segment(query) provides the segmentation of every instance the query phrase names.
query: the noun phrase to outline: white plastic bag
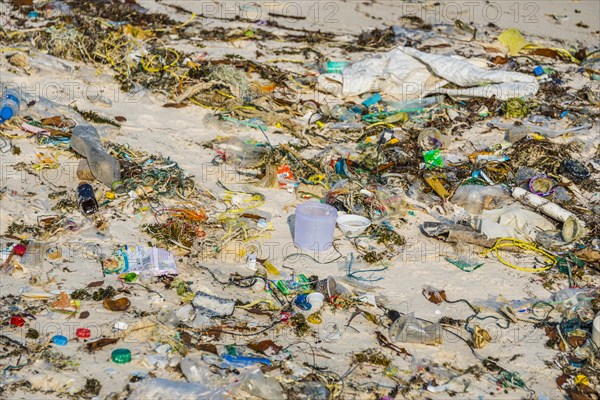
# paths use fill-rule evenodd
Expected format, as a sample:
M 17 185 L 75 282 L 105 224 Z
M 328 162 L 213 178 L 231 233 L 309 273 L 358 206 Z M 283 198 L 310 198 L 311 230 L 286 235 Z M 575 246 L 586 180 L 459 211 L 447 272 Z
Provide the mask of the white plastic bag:
M 539 85 L 535 77 L 520 73 L 500 70 L 490 70 L 478 67 L 468 60 L 456 57 L 426 53 L 407 47 L 400 47 L 387 53 L 377 55 L 355 63 L 346 68 L 342 74 L 324 74 L 319 77 L 319 84 L 323 90 L 345 97 L 357 96 L 369 92 L 379 92 L 404 101 L 434 93 L 445 93 L 456 96 L 475 97 L 488 97 L 495 96 L 503 101 L 510 98 L 536 95 Z M 448 81 L 466 89 L 442 89 Z

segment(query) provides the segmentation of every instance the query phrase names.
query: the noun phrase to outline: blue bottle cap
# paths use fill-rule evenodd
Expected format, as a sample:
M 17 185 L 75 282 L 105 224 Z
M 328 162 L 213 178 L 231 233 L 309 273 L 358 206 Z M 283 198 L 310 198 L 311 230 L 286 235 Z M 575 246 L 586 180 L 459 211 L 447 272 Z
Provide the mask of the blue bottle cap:
M 13 117 L 14 114 L 12 108 L 10 107 L 5 106 L 0 109 L 0 119 L 1 119 L 5 121 Z
M 295 302 L 296 306 L 301 309 L 304 310 L 310 310 L 312 306 L 308 301 L 307 297 L 309 296 L 306 294 L 301 294 L 296 297 Z
M 542 66 L 536 66 L 533 70 L 533 71 L 536 76 L 540 76 L 544 74 L 545 72 Z
M 59 346 L 65 346 L 68 342 L 68 338 L 64 336 L 60 335 L 56 335 L 51 339 L 53 343 Z

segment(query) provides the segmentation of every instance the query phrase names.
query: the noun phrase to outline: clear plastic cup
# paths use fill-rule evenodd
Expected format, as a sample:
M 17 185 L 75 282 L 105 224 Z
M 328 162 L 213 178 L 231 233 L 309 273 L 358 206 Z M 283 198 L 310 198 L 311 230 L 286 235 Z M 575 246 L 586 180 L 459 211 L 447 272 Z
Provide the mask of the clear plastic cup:
M 310 250 L 318 252 L 329 249 L 332 245 L 337 216 L 337 210 L 332 206 L 325 204 L 309 202 L 297 206 L 295 214 L 296 218 L 295 223 L 295 233 L 294 238 L 295 244 L 304 250 Z

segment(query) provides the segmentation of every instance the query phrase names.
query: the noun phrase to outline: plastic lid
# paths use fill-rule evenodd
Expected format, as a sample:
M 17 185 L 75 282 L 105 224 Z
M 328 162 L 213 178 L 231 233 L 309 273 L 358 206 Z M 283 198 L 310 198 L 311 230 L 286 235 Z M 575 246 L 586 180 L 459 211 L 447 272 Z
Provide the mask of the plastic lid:
M 125 364 L 130 362 L 132 358 L 131 357 L 131 352 L 129 349 L 119 348 L 120 349 L 116 349 L 112 352 L 111 357 L 112 361 L 117 364 Z
M 13 117 L 14 113 L 12 108 L 10 107 L 5 106 L 0 109 L 0 119 L 5 120 L 7 120 Z
M 68 338 L 64 336 L 60 335 L 55 335 L 51 340 L 53 343 L 59 346 L 65 346 L 68 342 Z

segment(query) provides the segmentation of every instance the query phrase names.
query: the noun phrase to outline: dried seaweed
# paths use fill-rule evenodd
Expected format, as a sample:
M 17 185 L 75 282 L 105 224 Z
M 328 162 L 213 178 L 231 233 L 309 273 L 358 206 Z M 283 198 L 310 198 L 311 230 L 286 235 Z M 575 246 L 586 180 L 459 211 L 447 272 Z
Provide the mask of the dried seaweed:
M 94 111 L 89 111 L 81 110 L 75 105 L 71 108 L 82 116 L 86 121 L 95 123 L 100 124 L 108 124 L 116 127 L 120 127 L 120 124 L 107 117 L 103 117 Z

